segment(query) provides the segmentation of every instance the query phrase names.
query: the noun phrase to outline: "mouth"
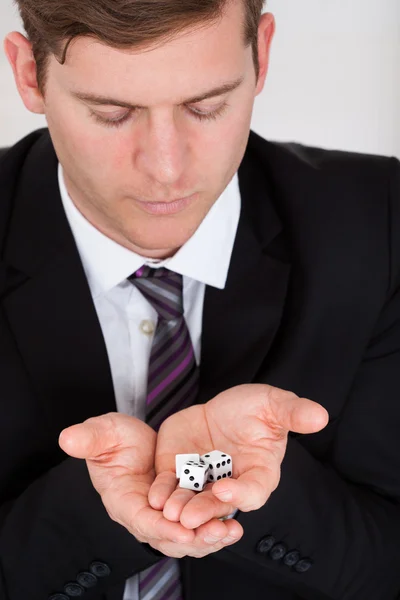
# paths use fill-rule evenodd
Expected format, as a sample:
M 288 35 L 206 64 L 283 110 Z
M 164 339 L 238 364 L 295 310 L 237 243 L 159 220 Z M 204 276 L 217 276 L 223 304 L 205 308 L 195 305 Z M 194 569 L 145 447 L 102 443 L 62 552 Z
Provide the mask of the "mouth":
M 147 202 L 137 201 L 138 205 L 146 212 L 153 215 L 170 215 L 175 214 L 180 212 L 189 206 L 193 202 L 196 197 L 196 194 L 192 194 L 192 195 L 172 201 L 168 202 Z

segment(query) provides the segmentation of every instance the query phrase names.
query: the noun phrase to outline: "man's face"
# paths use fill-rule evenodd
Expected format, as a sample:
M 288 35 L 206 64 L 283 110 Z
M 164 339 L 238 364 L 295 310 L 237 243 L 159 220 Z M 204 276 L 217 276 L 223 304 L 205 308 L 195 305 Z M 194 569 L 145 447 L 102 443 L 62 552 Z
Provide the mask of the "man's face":
M 95 227 L 122 245 L 145 256 L 160 258 L 170 256 L 190 238 L 235 174 L 242 160 L 248 139 L 255 96 L 262 90 L 263 81 L 257 85 L 251 47 L 245 48 L 242 37 L 244 18 L 242 1 L 229 2 L 223 20 L 204 28 L 191 30 L 172 41 L 150 50 L 138 51 L 113 49 L 89 38 L 77 38 L 69 47 L 66 64 L 61 66 L 53 56 L 50 62 L 45 100 L 45 111 L 53 142 L 64 171 L 67 188 L 76 206 Z M 236 89 L 204 100 L 187 102 L 225 84 L 243 80 Z M 139 107 L 134 109 L 118 106 L 118 102 Z M 100 103 L 90 100 L 91 96 L 104 97 Z

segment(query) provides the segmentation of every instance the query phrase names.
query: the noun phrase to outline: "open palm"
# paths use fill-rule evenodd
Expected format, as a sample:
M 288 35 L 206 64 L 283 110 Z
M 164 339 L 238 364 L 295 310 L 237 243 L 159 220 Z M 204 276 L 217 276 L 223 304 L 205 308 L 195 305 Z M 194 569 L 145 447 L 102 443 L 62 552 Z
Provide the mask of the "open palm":
M 165 539 L 170 540 L 181 539 L 189 542 L 194 539 L 194 533 L 186 531 L 182 525 L 168 521 L 160 512 L 153 509 L 149 504 L 148 495 L 155 476 L 154 465 L 154 455 L 156 444 L 156 433 L 147 425 L 134 417 L 117 413 L 111 413 L 91 418 L 82 423 L 70 427 L 61 432 L 59 442 L 62 449 L 72 457 L 85 459 L 92 484 L 100 495 L 103 503 L 110 517 L 123 526 L 140 541 L 150 543 Z
M 157 477 L 150 490 L 149 499 L 153 507 L 164 511 L 164 516 L 171 521 L 180 521 L 186 528 L 195 528 L 211 519 L 228 515 L 236 509 L 246 512 L 260 508 L 280 483 L 280 468 L 286 449 L 288 432 L 311 433 L 321 430 L 328 422 L 328 412 L 317 403 L 280 389 L 260 384 L 248 384 L 232 388 L 220 394 L 206 404 L 193 406 L 171 416 L 163 423 L 158 434 L 155 461 Z M 186 453 L 203 454 L 215 449 L 230 454 L 233 462 L 233 479 L 225 478 L 212 484 L 208 484 L 202 492 L 198 493 L 178 488 L 175 476 L 175 455 Z

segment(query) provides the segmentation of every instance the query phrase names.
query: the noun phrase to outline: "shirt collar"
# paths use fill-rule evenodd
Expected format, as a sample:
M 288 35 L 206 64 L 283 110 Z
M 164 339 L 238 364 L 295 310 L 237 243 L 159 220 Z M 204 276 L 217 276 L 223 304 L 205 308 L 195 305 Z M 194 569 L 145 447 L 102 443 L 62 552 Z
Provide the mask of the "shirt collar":
M 59 162 L 58 171 L 58 180 L 63 206 L 77 246 L 93 297 L 105 294 L 128 278 L 144 264 L 154 268 L 165 267 L 182 275 L 220 289 L 225 287 L 235 238 L 240 217 L 241 201 L 238 174 L 235 175 L 219 198 L 214 204 L 194 234 L 178 251 L 173 257 L 160 261 L 155 261 L 139 255 L 115 242 L 97 229 L 83 216 L 72 201 L 66 188 L 62 167 Z

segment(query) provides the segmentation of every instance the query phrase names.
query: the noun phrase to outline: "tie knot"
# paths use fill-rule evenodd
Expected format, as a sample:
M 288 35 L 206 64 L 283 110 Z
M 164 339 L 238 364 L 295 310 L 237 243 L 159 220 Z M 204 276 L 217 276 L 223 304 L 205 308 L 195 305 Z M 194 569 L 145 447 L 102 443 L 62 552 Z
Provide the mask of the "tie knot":
M 167 321 L 179 318 L 183 315 L 183 280 L 182 276 L 163 267 L 156 269 L 151 268 L 147 266 L 143 266 L 128 279 L 139 289 L 142 294 L 150 303 L 157 312 L 160 318 Z

